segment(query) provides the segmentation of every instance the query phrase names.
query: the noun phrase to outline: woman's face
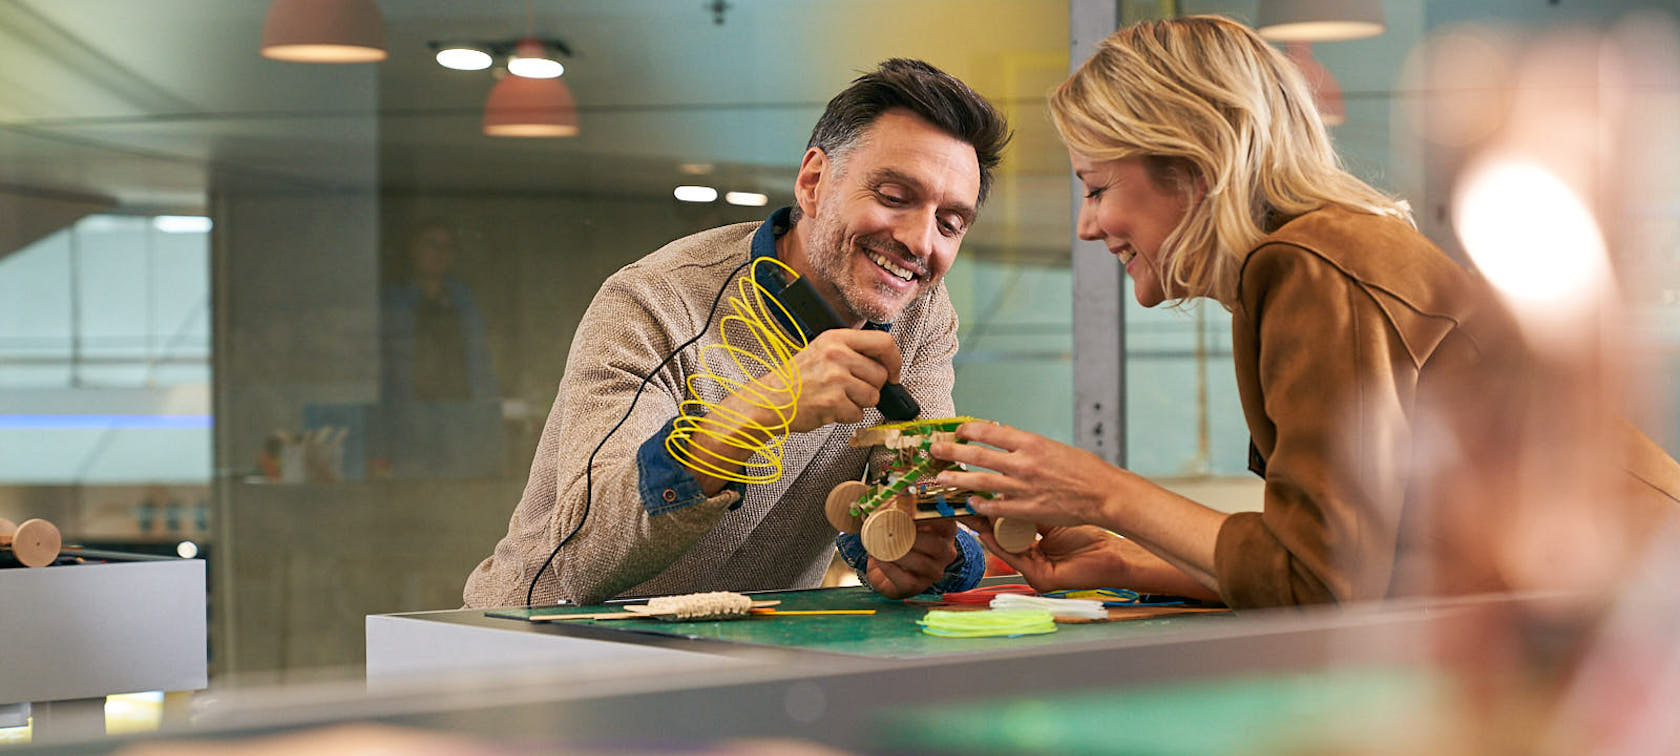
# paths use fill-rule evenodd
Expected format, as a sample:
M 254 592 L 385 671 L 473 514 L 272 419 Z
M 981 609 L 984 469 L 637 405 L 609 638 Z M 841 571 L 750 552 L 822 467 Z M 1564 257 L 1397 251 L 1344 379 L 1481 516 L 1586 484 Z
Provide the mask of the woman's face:
M 1078 217 L 1077 234 L 1080 239 L 1104 242 L 1111 253 L 1117 256 L 1133 280 L 1136 299 L 1143 307 L 1152 307 L 1179 293 L 1168 291 L 1163 285 L 1161 246 L 1183 217 L 1190 200 L 1188 193 L 1161 188 L 1150 176 L 1143 157 L 1098 161 L 1069 150 L 1070 158 L 1076 175 L 1082 183 L 1085 195 Z

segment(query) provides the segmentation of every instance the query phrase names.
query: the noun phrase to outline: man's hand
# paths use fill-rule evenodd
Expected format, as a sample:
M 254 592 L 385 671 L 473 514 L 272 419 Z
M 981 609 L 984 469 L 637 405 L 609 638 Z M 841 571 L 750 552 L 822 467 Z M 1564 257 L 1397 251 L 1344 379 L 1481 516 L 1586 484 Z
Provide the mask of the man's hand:
M 916 525 L 917 535 L 910 552 L 897 561 L 887 562 L 870 557 L 867 564 L 866 575 L 870 586 L 878 593 L 889 598 L 902 599 L 922 593 L 943 577 L 945 570 L 957 557 L 959 552 L 956 544 L 957 522 L 952 519 L 919 520 Z
M 883 384 L 898 380 L 902 359 L 896 343 L 886 331 L 855 329 L 835 329 L 821 333 L 792 359 L 800 374 L 800 394 L 787 430 L 790 434 L 808 432 L 836 422 L 850 423 L 862 420 L 863 410 L 877 404 Z M 762 405 L 772 397 L 785 396 L 785 387 L 775 373 L 761 377 L 727 397 L 712 414 L 713 419 L 734 419 L 736 439 L 725 440 L 710 433 L 694 435 L 692 442 L 707 460 L 724 467 L 730 459 L 737 468 L 764 439 L 762 428 L 775 428 L 781 421 L 776 412 Z M 707 496 L 715 495 L 724 488 L 728 481 L 697 471 L 696 478 Z
M 795 415 L 789 427 L 791 433 L 807 432 L 834 423 L 852 423 L 862 419 L 864 410 L 878 404 L 883 384 L 898 381 L 902 359 L 896 343 L 886 331 L 854 329 L 834 329 L 817 335 L 807 347 L 794 356 L 793 362 L 798 368 L 802 386 Z

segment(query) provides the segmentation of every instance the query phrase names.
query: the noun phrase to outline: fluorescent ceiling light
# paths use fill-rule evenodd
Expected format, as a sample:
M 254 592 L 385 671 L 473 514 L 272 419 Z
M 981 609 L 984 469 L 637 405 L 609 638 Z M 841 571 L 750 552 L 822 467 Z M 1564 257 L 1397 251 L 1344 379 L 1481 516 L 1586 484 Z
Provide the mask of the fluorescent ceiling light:
M 167 215 L 153 217 L 153 225 L 156 230 L 165 233 L 179 234 L 188 233 L 208 233 L 213 227 L 213 222 L 211 218 L 202 216 L 180 216 Z
M 483 70 L 489 68 L 492 63 L 492 58 L 489 53 L 482 50 L 470 47 L 445 47 L 436 53 L 436 61 L 441 65 L 449 69 L 468 71 Z
M 725 201 L 732 205 L 756 207 L 764 206 L 768 203 L 768 199 L 767 195 L 759 193 L 731 191 L 725 194 Z
M 509 73 L 526 78 L 535 78 L 539 79 L 556 78 L 564 73 L 564 66 L 558 61 L 542 57 L 523 57 L 515 56 L 510 58 L 507 66 Z
M 705 186 L 683 185 L 675 187 L 674 194 L 675 198 L 681 201 L 703 203 L 716 201 L 719 192 L 714 188 Z

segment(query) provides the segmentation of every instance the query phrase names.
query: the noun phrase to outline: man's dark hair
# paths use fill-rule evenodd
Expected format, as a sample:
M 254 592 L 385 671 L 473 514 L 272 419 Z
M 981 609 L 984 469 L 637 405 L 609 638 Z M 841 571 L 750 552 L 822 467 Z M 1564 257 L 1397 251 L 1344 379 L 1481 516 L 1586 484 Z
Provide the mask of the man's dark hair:
M 1007 122 L 988 101 L 958 79 L 921 60 L 894 58 L 885 61 L 874 71 L 861 76 L 829 102 L 825 111 L 814 127 L 808 146 L 821 148 L 832 159 L 838 160 L 857 143 L 868 128 L 882 113 L 895 108 L 906 109 L 975 149 L 980 171 L 979 203 L 985 202 L 992 182 L 992 172 L 1001 159 L 1001 152 L 1011 137 Z

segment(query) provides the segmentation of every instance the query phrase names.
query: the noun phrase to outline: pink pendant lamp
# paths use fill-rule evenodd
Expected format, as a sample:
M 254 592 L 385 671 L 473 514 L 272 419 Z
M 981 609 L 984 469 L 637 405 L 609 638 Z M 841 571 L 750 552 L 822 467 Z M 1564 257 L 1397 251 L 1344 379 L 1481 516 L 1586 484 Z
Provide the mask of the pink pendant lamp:
M 262 56 L 277 60 L 314 63 L 353 63 L 381 61 L 386 58 L 382 14 L 372 0 L 273 0 L 268 9 L 263 30 Z
M 485 106 L 483 131 L 486 135 L 502 137 L 569 137 L 580 132 L 574 98 L 569 89 L 558 76 L 550 78 L 531 78 L 510 73 L 492 87 Z M 517 55 L 535 58 L 544 55 L 541 44 L 533 40 L 521 41 Z
M 570 137 L 579 133 L 575 103 L 568 87 L 558 78 L 536 79 L 508 74 L 492 87 L 485 108 L 483 131 L 486 135 L 508 137 Z

